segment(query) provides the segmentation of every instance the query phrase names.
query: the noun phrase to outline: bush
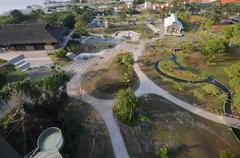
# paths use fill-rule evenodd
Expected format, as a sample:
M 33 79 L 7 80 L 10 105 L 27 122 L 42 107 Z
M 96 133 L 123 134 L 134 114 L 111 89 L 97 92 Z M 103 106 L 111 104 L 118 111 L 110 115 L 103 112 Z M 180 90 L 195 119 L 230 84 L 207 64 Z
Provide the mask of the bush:
M 207 56 L 215 53 L 221 53 L 225 52 L 226 46 L 224 41 L 219 39 L 215 39 L 211 38 L 212 39 L 209 39 L 207 43 L 203 49 L 204 56 L 205 55 Z
M 70 40 L 67 45 L 65 49 L 66 49 L 66 51 L 74 53 L 76 53 L 79 49 L 80 44 L 79 41 L 74 40 Z
M 219 89 L 214 86 L 210 85 L 204 85 L 202 88 L 202 89 L 205 93 L 206 94 L 213 96 L 216 96 L 220 94 L 221 93 Z
M 113 110 L 118 118 L 120 120 L 129 125 L 131 125 L 138 121 L 141 115 L 140 115 L 143 104 L 143 100 L 142 99 L 135 96 L 134 91 L 129 88 L 127 89 L 123 89 L 118 92 L 116 96 L 116 101 L 114 105 Z
M 129 54 L 121 54 L 117 56 L 112 60 L 115 62 L 120 63 L 126 65 L 127 68 L 126 69 L 125 73 L 123 75 L 122 82 L 126 83 L 130 83 L 131 80 L 133 75 L 133 68 L 134 60 L 131 54 L 127 53 Z
M 220 154 L 220 158 L 235 158 L 235 156 L 229 149 L 225 149 L 221 151 Z
M 162 147 L 157 153 L 157 156 L 160 158 L 168 158 L 168 149 L 166 147 Z
M 64 58 L 65 57 L 67 52 L 64 50 L 58 50 L 60 51 L 56 51 L 54 54 L 55 57 L 60 58 Z

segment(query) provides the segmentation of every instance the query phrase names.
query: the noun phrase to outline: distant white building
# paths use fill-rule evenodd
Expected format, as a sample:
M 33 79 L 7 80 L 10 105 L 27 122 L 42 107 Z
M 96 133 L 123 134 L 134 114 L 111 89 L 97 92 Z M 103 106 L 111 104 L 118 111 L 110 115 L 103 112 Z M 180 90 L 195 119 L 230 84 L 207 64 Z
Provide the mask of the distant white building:
M 170 16 L 164 19 L 164 23 L 165 35 L 172 35 L 179 36 L 183 36 L 183 30 L 184 28 L 182 24 L 178 19 L 175 14 L 171 14 Z
M 124 2 L 127 6 L 127 8 L 132 8 L 133 4 L 133 0 L 120 0 L 120 2 Z

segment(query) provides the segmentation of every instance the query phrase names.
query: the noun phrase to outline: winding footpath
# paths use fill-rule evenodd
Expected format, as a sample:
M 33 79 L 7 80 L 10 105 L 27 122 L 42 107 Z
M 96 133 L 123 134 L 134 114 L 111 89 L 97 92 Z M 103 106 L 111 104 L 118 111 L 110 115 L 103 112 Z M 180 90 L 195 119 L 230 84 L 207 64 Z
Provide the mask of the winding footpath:
M 153 81 L 148 78 L 140 68 L 138 62 L 139 57 L 143 55 L 145 48 L 146 41 L 141 41 L 140 44 L 133 45 L 133 44 L 122 43 L 115 51 L 122 51 L 129 52 L 133 53 L 135 63 L 133 67 L 140 81 L 139 88 L 135 92 L 136 96 L 141 96 L 147 94 L 155 94 L 161 96 L 166 99 L 178 106 L 186 110 L 199 116 L 212 121 L 218 123 L 226 125 L 230 127 L 240 128 L 240 120 L 232 118 L 211 113 L 194 106 L 172 95 L 167 91 L 156 85 Z M 115 157 L 118 158 L 129 158 L 129 156 L 122 136 L 120 130 L 117 120 L 114 117 L 112 108 L 115 100 L 99 99 L 89 95 L 83 92 L 81 99 L 86 102 L 93 106 L 99 113 L 102 117 L 108 129 L 110 136 Z M 68 94 L 72 97 L 79 98 L 79 90 L 77 85 L 79 85 L 82 72 L 77 71 L 76 74 L 70 81 L 67 85 L 67 90 Z

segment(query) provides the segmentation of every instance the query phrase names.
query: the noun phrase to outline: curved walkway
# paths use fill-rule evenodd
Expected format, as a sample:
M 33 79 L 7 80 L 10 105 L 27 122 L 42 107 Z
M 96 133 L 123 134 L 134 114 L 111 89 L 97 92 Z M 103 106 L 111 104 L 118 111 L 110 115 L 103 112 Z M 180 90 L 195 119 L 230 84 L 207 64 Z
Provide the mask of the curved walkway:
M 139 57 L 142 56 L 145 48 L 145 43 L 143 40 L 140 44 L 136 45 L 132 45 L 124 43 L 119 46 L 118 50 L 122 50 L 128 52 L 132 52 L 133 54 L 135 63 L 133 67 L 140 81 L 139 88 L 135 92 L 136 96 L 141 96 L 145 94 L 155 94 L 161 96 L 166 99 L 170 101 L 180 107 L 188 111 L 206 119 L 222 124 L 227 125 L 231 127 L 240 128 L 240 120 L 224 116 L 221 116 L 208 112 L 197 107 L 195 107 L 188 103 L 183 101 L 180 99 L 172 95 L 167 91 L 156 85 L 153 81 L 148 78 L 140 68 L 137 62 Z M 113 112 L 112 107 L 114 103 L 114 100 L 110 100 L 98 99 L 87 94 L 83 94 L 81 98 L 85 101 L 93 106 L 100 114 L 105 122 L 109 132 L 114 152 L 116 158 L 129 158 L 129 156 L 119 128 L 118 123 L 113 116 Z M 70 81 L 67 86 L 67 91 L 69 96 L 79 98 L 79 90 L 77 87 L 80 81 L 81 73 L 77 73 Z
M 137 62 L 138 61 L 138 57 L 142 56 L 143 53 L 145 48 L 144 49 L 145 44 L 141 43 L 138 47 L 130 49 L 130 46 L 127 50 L 130 52 L 133 52 L 135 62 L 134 67 L 134 69 L 139 78 L 140 82 L 140 86 L 139 87 L 135 93 L 138 97 L 139 96 L 146 94 L 155 94 L 161 96 L 166 99 L 184 109 L 199 116 L 212 121 L 232 127 L 240 129 L 240 120 L 233 118 L 225 116 L 222 116 L 208 112 L 200 108 L 194 106 L 170 94 L 170 93 L 154 83 L 153 81 L 148 78 L 140 68 Z
M 83 92 L 81 99 L 93 106 L 96 110 L 102 117 L 107 127 L 110 137 L 112 143 L 113 151 L 114 149 L 114 154 L 116 158 L 129 158 L 128 153 L 121 134 L 118 124 L 113 115 L 112 107 L 114 103 L 114 100 L 109 100 L 99 99 L 89 95 Z M 68 94 L 70 97 L 79 98 L 79 90 L 77 85 L 79 85 L 81 74 L 78 74 L 74 76 L 68 84 L 67 87 L 68 87 L 67 90 Z

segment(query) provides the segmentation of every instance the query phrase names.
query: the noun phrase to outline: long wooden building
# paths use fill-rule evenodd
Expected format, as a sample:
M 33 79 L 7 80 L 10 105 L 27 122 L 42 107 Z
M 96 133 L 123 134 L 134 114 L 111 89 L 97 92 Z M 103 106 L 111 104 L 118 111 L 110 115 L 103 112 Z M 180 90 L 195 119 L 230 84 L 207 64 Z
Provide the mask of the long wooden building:
M 23 50 L 21 51 L 28 50 L 51 50 L 56 48 L 60 46 L 62 41 L 62 39 L 66 32 L 66 29 L 62 27 L 50 25 L 48 24 L 13 24 L 9 25 L 0 25 L 0 48 L 5 48 L 11 50 Z

